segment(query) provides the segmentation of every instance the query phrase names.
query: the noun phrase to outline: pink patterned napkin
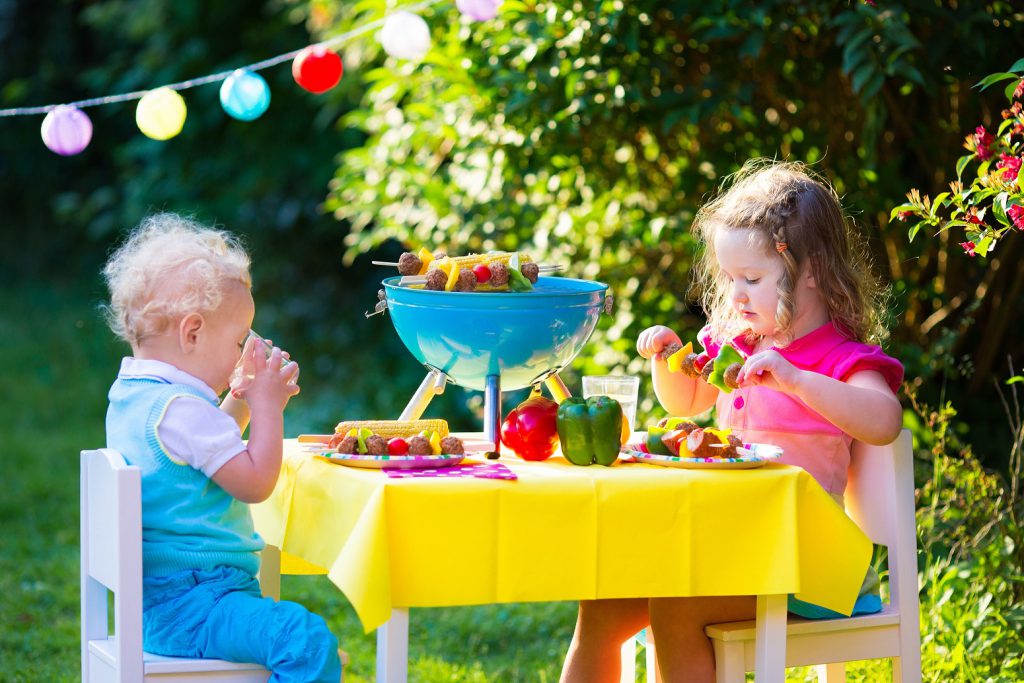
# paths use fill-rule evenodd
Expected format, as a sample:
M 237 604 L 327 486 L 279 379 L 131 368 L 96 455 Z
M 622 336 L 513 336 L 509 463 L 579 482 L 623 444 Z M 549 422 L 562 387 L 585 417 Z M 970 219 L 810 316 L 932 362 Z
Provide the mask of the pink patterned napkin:
M 488 479 L 517 480 L 517 475 L 504 465 L 500 463 L 473 463 L 444 467 L 413 469 L 383 469 L 389 478 L 413 478 L 417 477 L 442 478 L 474 477 Z

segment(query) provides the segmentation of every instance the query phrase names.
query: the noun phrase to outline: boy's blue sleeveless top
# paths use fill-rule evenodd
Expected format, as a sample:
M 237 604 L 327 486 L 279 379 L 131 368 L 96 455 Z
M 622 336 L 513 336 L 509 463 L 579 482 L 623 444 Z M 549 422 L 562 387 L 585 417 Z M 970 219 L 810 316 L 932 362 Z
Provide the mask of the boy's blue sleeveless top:
M 150 379 L 119 377 L 110 388 L 106 424 L 107 446 L 120 452 L 128 463 L 141 469 L 142 534 L 143 574 L 148 577 L 169 575 L 184 570 L 208 570 L 218 566 L 233 566 L 255 575 L 259 567 L 258 553 L 264 546 L 262 539 L 255 533 L 248 505 L 234 498 L 199 470 L 172 458 L 160 443 L 157 428 L 171 400 L 180 396 L 196 397 L 209 402 L 208 398 L 189 386 Z

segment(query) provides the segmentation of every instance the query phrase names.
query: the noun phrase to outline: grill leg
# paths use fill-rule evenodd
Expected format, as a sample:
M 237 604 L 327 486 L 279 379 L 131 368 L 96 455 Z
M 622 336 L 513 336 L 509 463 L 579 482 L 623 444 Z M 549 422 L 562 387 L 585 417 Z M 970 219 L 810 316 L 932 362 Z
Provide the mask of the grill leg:
M 500 451 L 500 426 L 502 418 L 501 403 L 500 375 L 487 375 L 485 382 L 484 432 L 484 438 L 494 444 L 494 451 Z
M 434 396 L 443 393 L 447 378 L 445 374 L 437 370 L 430 370 L 400 415 L 398 420 L 418 420 L 426 410 Z

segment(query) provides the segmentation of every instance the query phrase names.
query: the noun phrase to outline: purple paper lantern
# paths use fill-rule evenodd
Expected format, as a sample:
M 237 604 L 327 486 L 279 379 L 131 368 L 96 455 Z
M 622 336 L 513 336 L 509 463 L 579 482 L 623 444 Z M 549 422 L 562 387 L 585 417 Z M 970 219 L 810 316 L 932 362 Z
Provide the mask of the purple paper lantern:
M 70 106 L 61 105 L 50 111 L 45 117 L 41 127 L 41 136 L 48 149 L 62 156 L 70 156 L 80 153 L 87 147 L 91 139 L 93 128 L 90 120 L 86 114 L 77 108 Z
M 464 15 L 475 21 L 486 21 L 492 19 L 496 16 L 502 0 L 456 0 L 457 9 Z

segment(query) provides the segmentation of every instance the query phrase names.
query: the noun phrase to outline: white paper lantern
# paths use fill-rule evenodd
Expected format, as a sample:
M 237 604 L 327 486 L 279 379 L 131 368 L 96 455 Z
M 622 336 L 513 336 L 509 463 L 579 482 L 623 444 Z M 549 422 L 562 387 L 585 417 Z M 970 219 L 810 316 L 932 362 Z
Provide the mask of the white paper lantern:
M 422 58 L 431 47 L 430 31 L 425 21 L 418 15 L 404 11 L 399 11 L 387 16 L 377 38 L 388 55 L 399 59 L 418 60 Z

